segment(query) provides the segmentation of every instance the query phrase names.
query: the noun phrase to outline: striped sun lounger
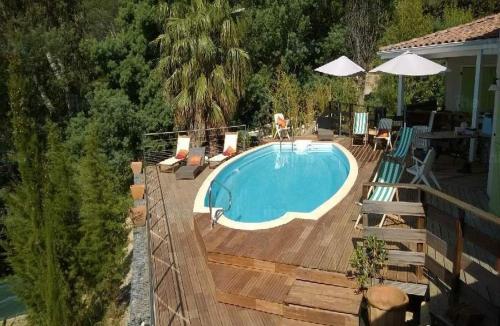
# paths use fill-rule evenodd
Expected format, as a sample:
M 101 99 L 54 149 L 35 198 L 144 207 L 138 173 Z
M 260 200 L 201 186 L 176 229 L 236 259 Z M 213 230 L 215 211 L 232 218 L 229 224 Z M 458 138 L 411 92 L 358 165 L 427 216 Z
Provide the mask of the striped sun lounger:
M 388 159 L 384 159 L 381 163 L 377 172 L 372 182 L 392 184 L 398 183 L 401 177 L 404 170 L 404 166 L 398 162 L 394 160 Z M 367 195 L 367 200 L 374 201 L 388 202 L 392 201 L 396 193 L 396 188 L 388 186 L 376 186 L 370 188 Z M 359 214 L 354 227 L 356 228 L 360 221 L 363 214 Z M 385 220 L 386 215 L 384 215 L 378 227 L 382 227 Z
M 365 146 L 368 140 L 368 112 L 355 112 L 354 115 L 353 129 L 352 138 L 352 145 L 354 145 L 354 138 L 357 137 L 362 136 L 363 138 L 363 143 Z
M 397 140 L 395 146 L 395 148 L 387 155 L 402 161 L 404 161 L 409 151 L 413 136 L 413 128 L 409 127 L 404 127 L 400 133 L 400 135 Z

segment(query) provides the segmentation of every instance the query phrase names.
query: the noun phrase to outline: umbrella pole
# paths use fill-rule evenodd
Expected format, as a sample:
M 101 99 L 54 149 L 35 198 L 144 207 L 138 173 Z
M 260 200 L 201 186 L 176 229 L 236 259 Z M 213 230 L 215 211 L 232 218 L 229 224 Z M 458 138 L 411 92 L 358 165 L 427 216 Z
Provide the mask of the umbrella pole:
M 398 91 L 397 102 L 398 100 L 397 106 L 398 104 L 397 111 L 397 116 L 403 116 L 403 126 L 406 126 L 406 110 L 404 100 L 404 76 L 402 75 L 398 75 Z

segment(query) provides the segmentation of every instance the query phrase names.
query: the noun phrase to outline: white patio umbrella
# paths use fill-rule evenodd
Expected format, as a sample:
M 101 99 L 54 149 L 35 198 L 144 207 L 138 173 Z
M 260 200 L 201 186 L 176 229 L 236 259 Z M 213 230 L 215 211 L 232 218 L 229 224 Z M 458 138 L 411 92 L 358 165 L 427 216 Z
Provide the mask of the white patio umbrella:
M 355 63 L 345 56 L 342 56 L 320 67 L 315 69 L 315 71 L 330 75 L 343 77 L 348 76 L 354 75 L 365 71 L 364 69 Z
M 401 115 L 403 110 L 403 95 L 404 91 L 403 82 L 403 76 L 422 76 L 433 75 L 447 71 L 447 68 L 432 61 L 413 53 L 406 51 L 406 52 L 378 66 L 370 71 L 372 73 L 382 72 L 400 76 L 399 77 L 398 86 L 398 115 Z

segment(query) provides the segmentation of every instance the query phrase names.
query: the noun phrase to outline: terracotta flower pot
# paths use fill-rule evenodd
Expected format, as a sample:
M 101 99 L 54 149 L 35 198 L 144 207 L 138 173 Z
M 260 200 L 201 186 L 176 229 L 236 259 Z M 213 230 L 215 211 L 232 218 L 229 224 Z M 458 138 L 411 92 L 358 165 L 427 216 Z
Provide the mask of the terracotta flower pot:
M 142 170 L 142 162 L 140 161 L 135 161 L 131 162 L 131 165 L 130 165 L 133 172 L 133 174 L 140 174 Z
M 146 217 L 146 208 L 145 204 L 140 206 L 134 207 L 131 208 L 131 215 L 132 222 L 134 226 L 143 226 L 145 225 Z
M 401 326 L 405 325 L 405 319 L 406 309 L 409 299 L 406 293 L 396 287 L 380 285 L 381 286 L 374 286 L 368 289 L 365 296 L 368 303 L 369 324 L 372 326 L 384 325 L 393 326 Z
M 143 184 L 141 185 L 132 185 L 130 186 L 132 198 L 135 200 L 142 199 L 144 195 L 145 187 Z

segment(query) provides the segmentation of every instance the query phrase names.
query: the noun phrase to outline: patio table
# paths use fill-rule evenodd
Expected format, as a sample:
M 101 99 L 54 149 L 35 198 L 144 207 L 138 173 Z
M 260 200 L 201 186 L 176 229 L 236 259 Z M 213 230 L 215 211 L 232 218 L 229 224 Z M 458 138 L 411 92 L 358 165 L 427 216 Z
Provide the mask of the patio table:
M 462 140 L 470 141 L 470 139 L 479 137 L 476 132 L 468 134 L 462 133 L 458 133 L 454 131 L 436 131 L 434 132 L 429 132 L 423 133 L 418 135 L 419 138 L 425 139 L 433 141 L 437 141 L 456 142 Z M 470 164 L 472 161 L 468 158 L 472 157 L 469 155 L 463 168 L 460 169 L 459 172 L 467 173 L 471 173 L 471 169 Z M 470 152 L 470 146 L 468 146 L 469 150 Z

